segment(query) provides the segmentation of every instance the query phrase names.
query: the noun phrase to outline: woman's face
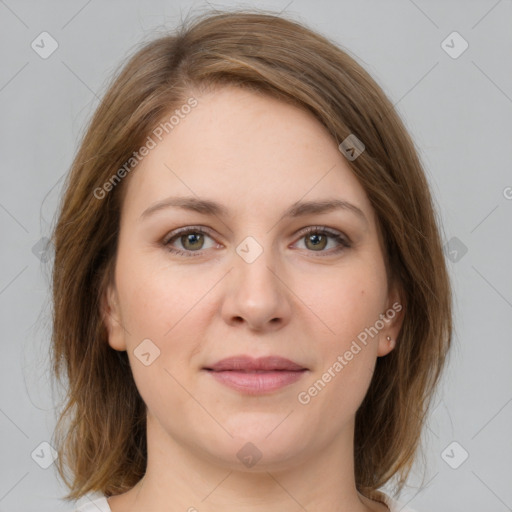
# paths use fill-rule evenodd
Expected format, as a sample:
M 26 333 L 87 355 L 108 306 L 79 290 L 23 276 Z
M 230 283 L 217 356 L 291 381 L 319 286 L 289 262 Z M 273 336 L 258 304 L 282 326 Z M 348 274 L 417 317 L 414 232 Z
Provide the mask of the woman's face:
M 367 392 L 377 359 L 391 351 L 400 327 L 400 298 L 388 286 L 382 249 L 372 206 L 332 137 L 310 113 L 254 92 L 229 87 L 197 96 L 198 105 L 160 140 L 128 178 L 122 213 L 114 282 L 106 295 L 105 310 L 111 348 L 127 351 L 135 382 L 148 410 L 148 428 L 161 430 L 176 444 L 216 463 L 238 468 L 262 456 L 258 464 L 292 464 L 348 437 L 358 408 Z M 240 356 L 285 358 L 297 364 L 297 371 L 286 371 L 278 359 L 272 371 L 251 371 L 243 361 L 238 370 L 211 371 L 219 360 Z M 324 207 L 331 201 L 338 201 L 338 207 Z

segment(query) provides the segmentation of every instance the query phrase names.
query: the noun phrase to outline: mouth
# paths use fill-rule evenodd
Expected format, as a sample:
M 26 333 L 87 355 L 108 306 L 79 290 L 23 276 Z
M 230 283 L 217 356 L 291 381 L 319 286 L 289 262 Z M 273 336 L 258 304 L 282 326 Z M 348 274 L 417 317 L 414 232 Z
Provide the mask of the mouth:
M 245 394 L 254 395 L 269 393 L 278 390 L 295 382 L 302 378 L 307 371 L 307 369 L 291 371 L 284 370 L 264 371 L 249 371 L 227 370 L 220 371 L 206 370 L 216 381 L 220 383 Z
M 219 361 L 213 365 L 202 368 L 218 382 L 242 393 L 252 395 L 264 394 L 278 390 L 295 382 L 302 378 L 310 370 L 288 359 L 277 356 L 272 356 L 256 359 L 249 356 L 237 356 Z
M 271 356 L 256 358 L 249 356 L 244 355 L 226 358 L 218 361 L 212 365 L 203 369 L 214 371 L 262 372 L 281 371 L 298 371 L 307 370 L 307 368 L 289 359 L 278 356 Z

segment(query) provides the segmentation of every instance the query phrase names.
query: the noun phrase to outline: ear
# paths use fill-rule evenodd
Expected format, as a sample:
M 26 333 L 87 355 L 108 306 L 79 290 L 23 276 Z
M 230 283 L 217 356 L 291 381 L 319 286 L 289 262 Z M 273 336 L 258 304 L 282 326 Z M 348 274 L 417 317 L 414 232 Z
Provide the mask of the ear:
M 102 317 L 108 332 L 108 343 L 114 350 L 122 351 L 126 350 L 125 330 L 123 326 L 117 291 L 114 284 L 108 284 L 102 297 L 101 304 Z
M 390 353 L 395 348 L 397 338 L 400 332 L 405 314 L 405 305 L 402 299 L 404 295 L 398 287 L 399 286 L 393 286 L 388 296 L 387 306 L 381 317 L 384 327 L 379 331 L 378 348 L 378 357 L 384 356 Z

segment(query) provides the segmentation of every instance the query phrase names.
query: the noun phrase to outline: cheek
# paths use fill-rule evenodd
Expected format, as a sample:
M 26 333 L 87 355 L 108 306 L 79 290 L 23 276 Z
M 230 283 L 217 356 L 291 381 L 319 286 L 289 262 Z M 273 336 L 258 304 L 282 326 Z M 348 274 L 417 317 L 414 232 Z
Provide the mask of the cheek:
M 376 264 L 366 264 L 362 262 L 334 270 L 330 269 L 325 275 L 318 273 L 303 282 L 301 294 L 306 298 L 305 302 L 321 321 L 327 333 L 326 339 L 335 340 L 337 348 L 341 348 L 367 329 L 375 324 L 383 310 L 385 304 L 387 285 L 383 268 Z
M 318 355 L 318 365 L 314 374 L 308 383 L 311 387 L 305 390 L 304 401 L 311 400 L 313 408 L 319 407 L 321 415 L 334 416 L 340 421 L 347 413 L 356 411 L 363 399 L 370 384 L 377 358 L 378 338 L 374 329 L 385 304 L 387 284 L 383 262 L 362 258 L 352 264 L 330 273 L 327 279 L 310 278 L 304 282 L 303 292 L 308 294 L 308 303 L 321 321 L 323 334 L 315 339 L 316 351 Z M 331 404 L 337 404 L 340 406 L 333 409 Z
M 150 411 L 159 416 L 158 411 L 165 411 L 171 402 L 174 409 L 180 409 L 191 398 L 183 389 L 190 389 L 191 367 L 191 356 L 197 349 L 200 329 L 195 321 L 199 315 L 204 315 L 196 293 L 191 291 L 177 293 L 175 286 L 176 280 L 173 280 L 173 286 L 166 286 L 167 282 L 161 277 L 156 279 L 150 274 L 145 276 L 141 273 L 131 283 L 125 310 L 127 318 L 127 350 L 134 379 L 140 394 Z
M 123 317 L 126 323 L 127 330 L 133 335 L 163 339 L 171 334 L 170 331 L 176 329 L 191 309 L 200 302 L 202 296 L 207 292 L 209 280 L 207 275 L 202 272 L 197 272 L 169 264 L 161 256 L 157 258 L 143 253 L 125 256 L 120 252 L 116 274 L 116 280 L 123 302 Z
M 214 311 L 211 306 L 211 299 L 215 294 L 208 295 L 222 275 L 218 272 L 194 269 L 194 265 L 178 267 L 169 265 L 163 257 L 155 258 L 143 253 L 127 255 L 120 250 L 116 270 L 116 281 L 122 304 L 122 314 L 127 344 L 127 350 L 134 378 L 141 395 L 149 406 L 161 397 L 164 402 L 168 401 L 170 391 L 174 401 L 188 398 L 177 382 L 186 385 L 191 377 L 190 372 L 191 363 L 199 349 L 201 340 L 210 323 Z M 151 355 L 139 358 L 143 353 Z M 149 366 L 145 366 L 143 362 L 150 362 Z
M 312 303 L 316 303 L 315 312 L 329 328 L 322 336 L 317 336 L 315 340 L 317 358 L 317 365 L 314 373 L 309 380 L 300 390 L 301 394 L 296 397 L 306 413 L 326 420 L 322 427 L 328 435 L 335 435 L 337 428 L 355 414 L 362 402 L 370 385 L 376 363 L 378 346 L 377 342 L 378 338 L 371 329 L 379 318 L 385 298 L 385 283 L 378 272 L 371 272 L 367 266 L 364 272 L 340 273 L 339 277 L 330 280 L 322 295 L 317 292 L 313 294 L 315 288 L 310 288 Z

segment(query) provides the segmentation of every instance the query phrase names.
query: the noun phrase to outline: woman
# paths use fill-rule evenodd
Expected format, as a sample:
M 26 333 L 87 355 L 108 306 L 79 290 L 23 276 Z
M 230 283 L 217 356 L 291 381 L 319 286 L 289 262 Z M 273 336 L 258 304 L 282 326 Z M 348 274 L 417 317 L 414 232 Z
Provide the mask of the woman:
M 55 374 L 68 385 L 68 395 L 55 433 L 59 472 L 70 489 L 67 499 L 90 498 L 80 510 L 129 511 L 325 510 L 358 512 L 398 510 L 399 503 L 378 489 L 395 477 L 398 492 L 402 489 L 418 451 L 421 431 L 451 343 L 451 296 L 438 227 L 427 182 L 413 144 L 397 114 L 377 84 L 351 57 L 326 39 L 293 21 L 269 14 L 240 11 L 208 14 L 184 24 L 177 34 L 162 37 L 142 47 L 121 70 L 94 115 L 71 169 L 53 237 L 55 247 L 53 356 Z

